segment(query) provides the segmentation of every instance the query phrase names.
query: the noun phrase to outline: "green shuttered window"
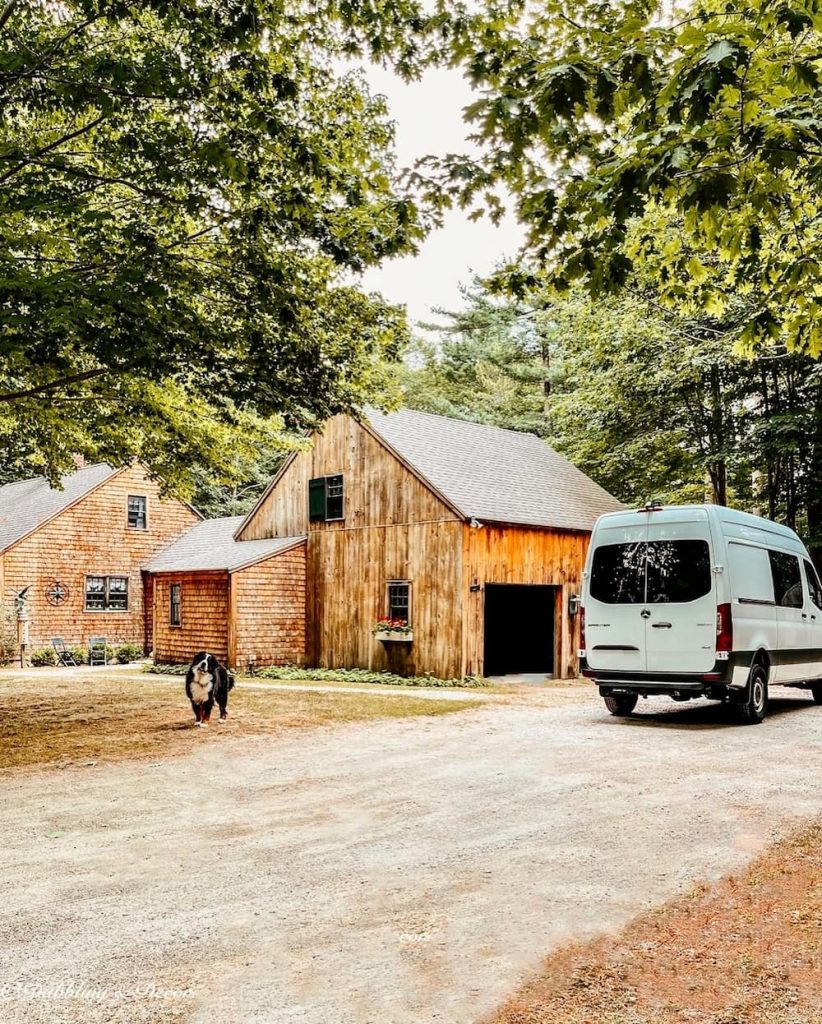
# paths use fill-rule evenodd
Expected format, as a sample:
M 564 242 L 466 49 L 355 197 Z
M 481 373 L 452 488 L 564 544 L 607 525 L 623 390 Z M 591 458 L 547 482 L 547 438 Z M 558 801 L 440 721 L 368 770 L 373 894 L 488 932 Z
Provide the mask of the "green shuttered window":
M 340 520 L 344 518 L 344 480 L 343 475 L 337 474 L 310 479 L 308 487 L 309 511 L 309 521 L 314 522 Z

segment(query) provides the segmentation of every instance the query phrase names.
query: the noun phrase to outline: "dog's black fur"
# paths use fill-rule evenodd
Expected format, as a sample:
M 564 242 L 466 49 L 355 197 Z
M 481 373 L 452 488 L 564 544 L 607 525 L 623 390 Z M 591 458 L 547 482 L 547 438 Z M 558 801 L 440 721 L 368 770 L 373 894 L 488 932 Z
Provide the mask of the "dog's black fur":
M 220 721 L 226 720 L 229 691 L 235 686 L 234 676 L 212 655 L 204 651 L 195 654 L 186 676 L 186 694 L 190 701 L 194 712 L 197 725 L 208 725 L 215 701 L 220 709 Z

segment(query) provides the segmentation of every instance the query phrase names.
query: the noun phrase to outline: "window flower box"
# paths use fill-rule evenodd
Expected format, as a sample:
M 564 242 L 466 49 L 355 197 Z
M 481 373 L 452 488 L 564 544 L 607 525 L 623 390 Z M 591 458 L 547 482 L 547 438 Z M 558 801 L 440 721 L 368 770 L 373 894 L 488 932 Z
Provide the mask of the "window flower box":
M 391 618 L 386 617 L 377 621 L 372 628 L 372 633 L 377 640 L 384 643 L 411 643 L 414 638 L 413 631 L 405 619 Z
M 414 638 L 413 629 L 406 632 L 401 632 L 389 630 L 374 631 L 374 636 L 378 641 L 386 643 L 388 642 L 395 643 L 412 643 Z

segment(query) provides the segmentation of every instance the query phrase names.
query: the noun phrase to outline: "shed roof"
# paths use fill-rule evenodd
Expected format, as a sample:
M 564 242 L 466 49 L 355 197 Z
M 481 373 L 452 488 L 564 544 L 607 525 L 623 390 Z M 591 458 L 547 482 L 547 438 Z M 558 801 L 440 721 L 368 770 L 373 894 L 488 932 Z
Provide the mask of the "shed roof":
M 623 504 L 535 435 L 406 409 L 386 414 L 368 409 L 366 422 L 377 435 L 466 518 L 519 525 L 589 531 L 600 514 L 623 509 Z
M 104 463 L 98 463 L 83 468 L 61 477 L 62 490 L 53 489 L 45 477 L 37 477 L 5 484 L 0 489 L 0 551 L 4 551 L 93 490 L 119 471 Z
M 233 535 L 244 520 L 244 515 L 207 520 L 194 525 L 184 534 L 156 554 L 143 568 L 153 573 L 181 571 L 233 571 L 279 553 L 304 541 L 305 537 L 294 537 L 241 541 L 235 540 Z

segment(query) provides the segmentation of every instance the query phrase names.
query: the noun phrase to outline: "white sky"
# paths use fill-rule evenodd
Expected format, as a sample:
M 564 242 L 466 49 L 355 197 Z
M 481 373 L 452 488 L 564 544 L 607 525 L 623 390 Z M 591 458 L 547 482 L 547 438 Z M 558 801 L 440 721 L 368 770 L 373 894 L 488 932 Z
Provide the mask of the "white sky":
M 484 276 L 502 260 L 515 255 L 522 241 L 522 230 L 513 217 L 508 217 L 496 228 L 486 217 L 473 222 L 468 219 L 468 211 L 452 210 L 446 216 L 443 227 L 432 232 L 421 246 L 418 255 L 391 260 L 365 274 L 363 281 L 366 289 L 379 291 L 391 302 L 406 304 L 412 323 L 434 319 L 431 308 L 458 309 L 462 304 L 458 285 L 471 281 L 472 271 Z M 458 71 L 447 69 L 430 70 L 420 82 L 406 84 L 390 71 L 370 65 L 365 73 L 374 91 L 387 96 L 389 110 L 396 123 L 396 146 L 398 167 L 411 166 L 420 156 L 468 152 L 474 149 L 466 140 L 467 129 L 460 112 L 475 98 L 469 85 Z

